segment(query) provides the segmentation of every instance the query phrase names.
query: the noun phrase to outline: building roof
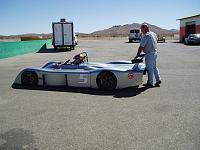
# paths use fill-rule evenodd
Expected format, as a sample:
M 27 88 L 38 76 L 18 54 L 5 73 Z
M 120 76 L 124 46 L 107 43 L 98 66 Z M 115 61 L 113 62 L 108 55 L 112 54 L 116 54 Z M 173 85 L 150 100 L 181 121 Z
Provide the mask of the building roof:
M 182 20 L 190 18 L 199 17 L 200 15 L 200 14 L 195 15 L 191 16 L 178 19 L 176 20 Z

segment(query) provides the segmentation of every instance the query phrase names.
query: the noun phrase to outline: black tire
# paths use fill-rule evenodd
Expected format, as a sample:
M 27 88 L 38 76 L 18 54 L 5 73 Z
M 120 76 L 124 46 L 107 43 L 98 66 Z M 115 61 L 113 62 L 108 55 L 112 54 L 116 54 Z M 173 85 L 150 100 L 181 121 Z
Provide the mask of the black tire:
M 56 46 L 54 46 L 54 50 L 57 50 L 59 48 Z
M 101 72 L 97 77 L 96 81 L 99 89 L 110 91 L 108 90 L 114 90 L 116 88 L 117 84 L 117 80 L 116 76 L 112 73 L 108 71 L 103 71 L 105 72 Z
M 133 87 L 136 91 L 139 87 L 139 85 L 135 86 Z
M 24 71 L 21 76 L 21 79 L 22 85 L 29 86 L 36 86 L 38 83 L 38 78 L 37 74 L 33 71 Z
M 74 50 L 75 48 L 75 46 L 71 46 L 71 50 Z

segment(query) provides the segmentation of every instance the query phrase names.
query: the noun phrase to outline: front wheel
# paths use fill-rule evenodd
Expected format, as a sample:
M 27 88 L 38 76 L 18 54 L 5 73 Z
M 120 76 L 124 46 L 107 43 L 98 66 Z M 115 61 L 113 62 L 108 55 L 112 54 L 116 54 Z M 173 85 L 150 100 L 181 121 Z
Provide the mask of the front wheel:
M 56 46 L 54 46 L 54 50 L 57 50 L 59 48 Z
M 105 72 L 101 72 L 97 77 L 96 81 L 99 89 L 108 90 L 114 90 L 116 88 L 117 84 L 117 79 L 113 73 L 108 71 L 103 71 Z
M 22 85 L 29 86 L 36 86 L 38 83 L 38 77 L 36 73 L 32 71 L 24 71 L 21 76 L 21 79 Z

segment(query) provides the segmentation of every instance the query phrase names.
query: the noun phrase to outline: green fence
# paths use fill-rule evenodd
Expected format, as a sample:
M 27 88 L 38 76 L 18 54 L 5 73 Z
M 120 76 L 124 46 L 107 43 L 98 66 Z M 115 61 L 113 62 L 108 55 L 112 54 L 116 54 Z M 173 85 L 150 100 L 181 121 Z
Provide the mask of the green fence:
M 46 40 L 39 40 L 25 41 L 9 42 L 0 42 L 0 59 L 14 56 L 28 53 L 32 52 L 36 52 L 44 49 L 52 48 L 52 40 L 50 39 Z

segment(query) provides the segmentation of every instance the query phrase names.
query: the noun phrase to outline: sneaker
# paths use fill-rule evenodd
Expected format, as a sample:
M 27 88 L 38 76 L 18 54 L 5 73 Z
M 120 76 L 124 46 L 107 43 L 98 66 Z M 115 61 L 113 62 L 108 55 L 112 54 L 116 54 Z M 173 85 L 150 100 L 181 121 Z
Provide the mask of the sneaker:
M 159 85 L 163 82 L 160 80 L 156 82 L 155 85 L 156 86 L 161 86 Z
M 148 88 L 152 88 L 153 86 L 153 85 L 147 82 L 148 83 L 144 84 L 142 85 Z

